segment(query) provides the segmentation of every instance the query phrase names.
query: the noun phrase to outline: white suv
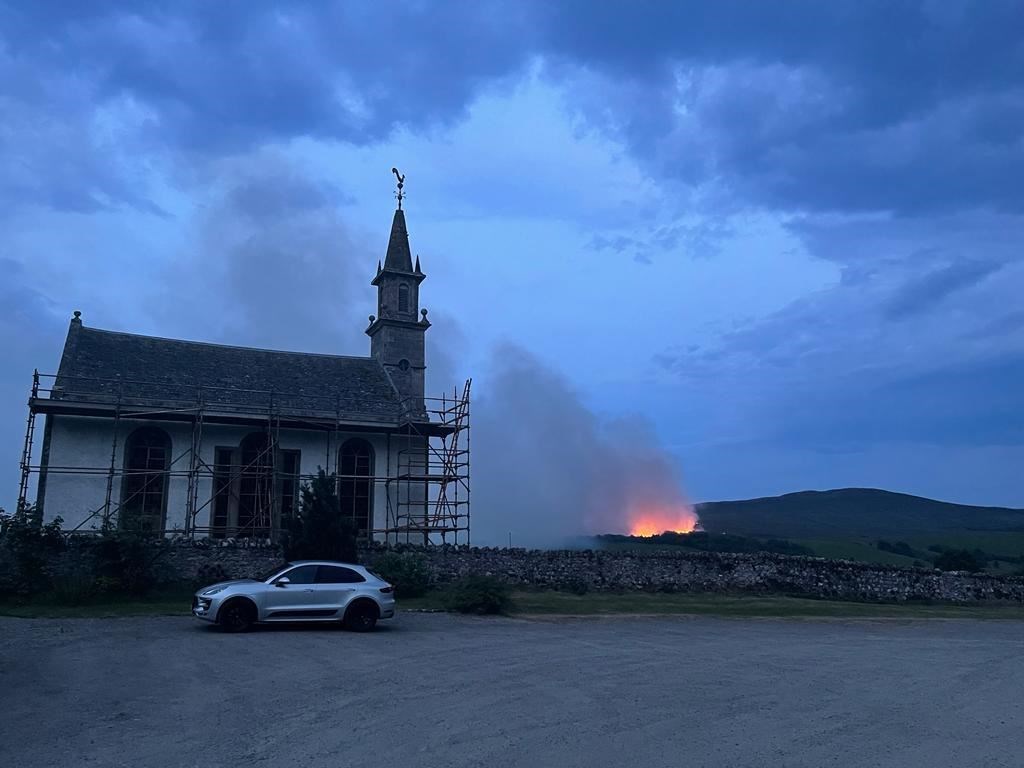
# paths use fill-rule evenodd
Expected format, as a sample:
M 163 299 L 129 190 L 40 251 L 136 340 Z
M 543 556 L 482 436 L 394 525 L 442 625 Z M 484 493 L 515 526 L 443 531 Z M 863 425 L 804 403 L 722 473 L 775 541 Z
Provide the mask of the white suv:
M 297 561 L 277 567 L 260 577 L 222 582 L 198 590 L 193 597 L 193 615 L 203 620 L 213 622 L 232 632 L 244 631 L 259 623 L 306 621 L 327 622 L 342 622 L 347 628 L 359 631 L 372 631 L 378 620 L 392 618 L 395 613 L 394 587 L 362 566 L 330 561 Z

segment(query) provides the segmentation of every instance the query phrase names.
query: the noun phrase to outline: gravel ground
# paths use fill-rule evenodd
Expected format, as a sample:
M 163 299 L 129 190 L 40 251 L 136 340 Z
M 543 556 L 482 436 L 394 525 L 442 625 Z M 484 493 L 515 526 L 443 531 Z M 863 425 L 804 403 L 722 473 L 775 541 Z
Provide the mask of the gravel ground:
M 1020 766 L 1024 757 L 1024 624 L 1015 622 L 730 620 L 705 618 L 475 619 L 436 614 L 405 614 L 368 636 L 323 628 L 272 628 L 244 635 L 225 635 L 184 617 L 56 620 L 0 619 L 0 764 L 28 768 L 36 766 L 486 766 L 832 766 Z

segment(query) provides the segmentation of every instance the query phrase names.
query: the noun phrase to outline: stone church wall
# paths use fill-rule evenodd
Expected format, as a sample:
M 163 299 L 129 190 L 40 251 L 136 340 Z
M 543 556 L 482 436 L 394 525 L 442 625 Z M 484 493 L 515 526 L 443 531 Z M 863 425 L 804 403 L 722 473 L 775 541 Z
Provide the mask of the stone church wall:
M 917 601 L 966 602 L 997 600 L 1024 602 L 1024 579 L 952 573 L 814 558 L 763 554 L 663 553 L 595 551 L 536 551 L 507 549 L 438 547 L 403 547 L 398 550 L 414 553 L 424 558 L 434 583 L 441 586 L 467 574 L 492 575 L 513 586 L 604 591 L 636 590 L 725 593 L 788 594 L 824 599 L 893 602 Z M 221 566 L 228 575 L 243 576 L 271 567 L 280 557 L 279 549 L 270 545 L 256 546 L 230 542 L 198 543 L 183 542 L 172 546 L 165 559 L 166 572 L 177 579 L 194 582 L 204 564 Z M 385 550 L 376 548 L 362 554 L 362 562 L 372 565 L 373 559 Z

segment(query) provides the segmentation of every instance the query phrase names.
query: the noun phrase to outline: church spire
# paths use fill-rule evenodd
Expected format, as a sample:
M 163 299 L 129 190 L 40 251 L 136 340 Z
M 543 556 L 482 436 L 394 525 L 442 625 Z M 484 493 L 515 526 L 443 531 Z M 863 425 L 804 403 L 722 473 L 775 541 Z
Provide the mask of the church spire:
M 398 208 L 395 212 L 384 264 L 384 269 L 409 273 L 413 272 L 412 258 L 409 243 L 404 211 Z
M 417 258 L 414 266 L 409 241 L 404 211 L 402 207 L 404 178 L 394 167 L 393 172 L 398 180 L 397 194 L 398 206 L 395 211 L 386 254 L 382 266 L 379 261 L 377 273 L 370 283 L 378 288 L 377 315 L 370 315 L 370 323 L 365 332 L 371 338 L 371 355 L 385 368 L 392 383 L 411 408 L 410 412 L 418 419 L 425 414 L 423 407 L 425 360 L 425 332 L 430 326 L 425 309 L 421 309 L 419 303 L 419 287 L 426 277 Z

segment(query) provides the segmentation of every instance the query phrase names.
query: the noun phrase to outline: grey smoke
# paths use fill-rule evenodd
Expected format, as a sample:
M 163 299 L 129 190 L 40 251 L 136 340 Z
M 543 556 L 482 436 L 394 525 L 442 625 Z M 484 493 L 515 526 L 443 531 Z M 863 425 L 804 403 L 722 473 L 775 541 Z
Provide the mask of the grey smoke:
M 605 420 L 587 408 L 566 379 L 520 347 L 508 343 L 495 350 L 485 377 L 486 387 L 475 398 L 472 411 L 472 543 L 479 545 L 507 545 L 510 532 L 513 545 L 543 548 L 568 546 L 587 534 L 627 531 L 626 510 L 636 504 L 679 507 L 687 504 L 678 468 L 659 442 L 650 423 L 638 417 Z
M 380 241 L 369 244 L 353 233 L 337 212 L 337 203 L 344 198 L 341 192 L 308 178 L 281 157 L 262 153 L 224 164 L 210 175 L 221 192 L 203 213 L 194 245 L 169 271 L 155 298 L 162 334 L 245 345 L 337 354 L 365 355 L 369 344 L 362 332 L 376 303 L 368 285 L 377 259 L 386 246 L 387 218 L 379 223 Z

